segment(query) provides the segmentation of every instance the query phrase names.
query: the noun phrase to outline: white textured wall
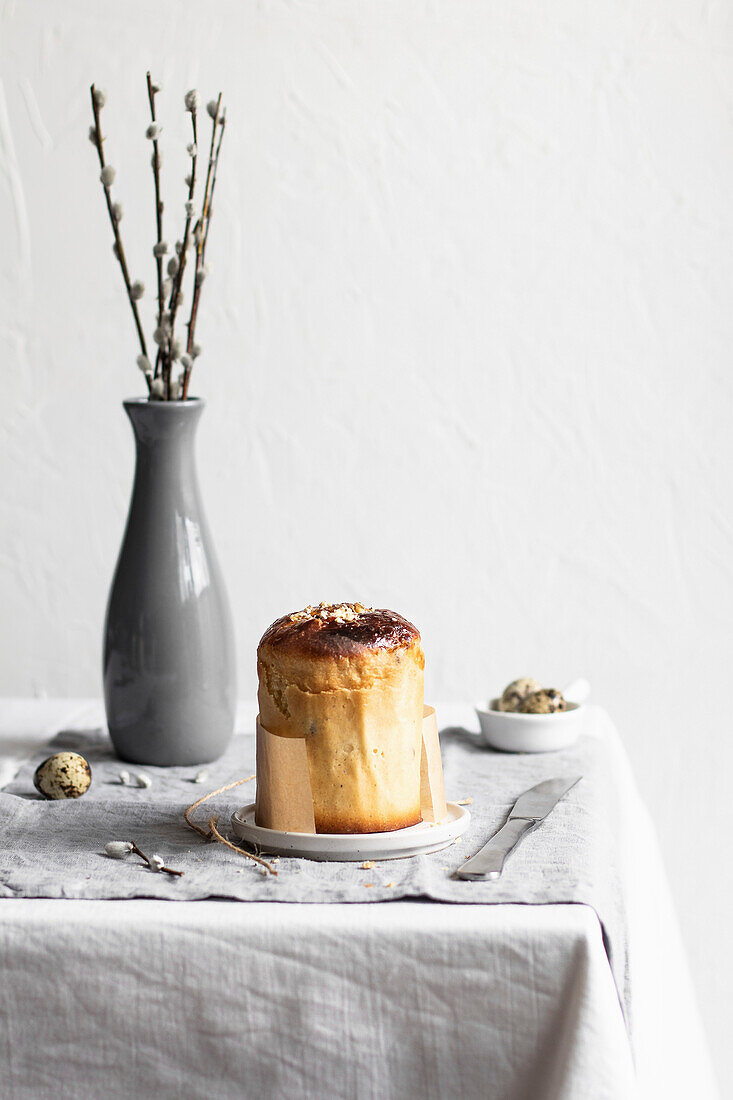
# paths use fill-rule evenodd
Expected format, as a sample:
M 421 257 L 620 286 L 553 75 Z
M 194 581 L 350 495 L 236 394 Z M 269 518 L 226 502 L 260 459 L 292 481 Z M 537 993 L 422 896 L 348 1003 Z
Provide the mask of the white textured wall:
M 733 8 L 724 2 L 587 0 L 335 0 L 183 3 L 7 2 L 0 4 L 0 427 L 2 534 L 0 692 L 98 693 L 103 606 L 122 529 L 132 472 L 131 436 L 119 400 L 139 390 L 134 335 L 114 260 L 88 129 L 90 80 L 108 88 L 108 157 L 116 165 L 130 265 L 151 284 L 152 209 L 143 72 L 151 64 L 165 86 L 166 196 L 183 201 L 183 91 L 197 83 L 206 97 L 223 87 L 230 114 L 210 249 L 213 266 L 198 328 L 205 351 L 193 387 L 210 401 L 199 437 L 202 480 L 237 619 L 242 695 L 254 693 L 254 649 L 261 630 L 280 612 L 313 600 L 347 597 L 396 607 L 424 631 L 431 699 L 481 697 L 524 671 L 556 684 L 585 673 L 618 722 L 658 825 L 721 1078 L 733 1090 L 728 994 L 733 979 L 724 908 L 733 898 L 723 830 L 730 831 L 731 736 L 733 276 Z

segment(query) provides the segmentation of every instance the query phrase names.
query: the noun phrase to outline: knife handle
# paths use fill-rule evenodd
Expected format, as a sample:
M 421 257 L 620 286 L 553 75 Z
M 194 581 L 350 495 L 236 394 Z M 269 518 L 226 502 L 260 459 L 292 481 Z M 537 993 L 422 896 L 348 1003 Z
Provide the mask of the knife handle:
M 459 878 L 472 879 L 497 879 L 501 874 L 505 859 L 523 838 L 534 829 L 537 823 L 534 819 L 522 818 L 510 818 L 476 855 L 467 861 L 456 873 Z

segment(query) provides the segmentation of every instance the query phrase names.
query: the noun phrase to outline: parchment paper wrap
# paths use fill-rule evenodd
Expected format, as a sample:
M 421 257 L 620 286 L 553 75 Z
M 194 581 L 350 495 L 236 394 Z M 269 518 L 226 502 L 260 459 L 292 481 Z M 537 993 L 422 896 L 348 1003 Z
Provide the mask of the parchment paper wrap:
M 257 782 L 255 820 L 258 825 L 280 831 L 315 833 L 313 804 L 305 739 L 271 734 L 257 719 Z M 434 708 L 425 705 L 422 733 L 421 781 L 421 806 L 423 821 L 439 822 L 447 815 L 437 723 Z

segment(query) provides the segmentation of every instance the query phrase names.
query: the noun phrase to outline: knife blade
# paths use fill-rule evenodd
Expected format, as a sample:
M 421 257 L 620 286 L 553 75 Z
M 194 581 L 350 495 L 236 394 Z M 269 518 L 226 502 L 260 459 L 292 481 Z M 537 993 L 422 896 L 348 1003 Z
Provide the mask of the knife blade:
M 551 812 L 557 804 L 580 780 L 582 776 L 552 778 L 544 781 L 519 796 L 506 822 L 483 847 L 456 872 L 459 878 L 470 880 L 485 879 L 498 879 L 502 872 L 505 860 L 523 838 L 536 828 Z

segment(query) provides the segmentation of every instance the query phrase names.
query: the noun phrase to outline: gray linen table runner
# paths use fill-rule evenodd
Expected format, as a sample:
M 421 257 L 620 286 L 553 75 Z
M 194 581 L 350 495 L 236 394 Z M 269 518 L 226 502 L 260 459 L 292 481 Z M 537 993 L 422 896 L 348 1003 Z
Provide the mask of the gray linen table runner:
M 571 749 L 545 754 L 501 754 L 479 746 L 476 736 L 458 727 L 440 732 L 447 795 L 450 800 L 471 798 L 471 827 L 456 844 L 434 854 L 380 861 L 367 871 L 357 863 L 334 863 L 282 857 L 276 861 L 277 878 L 218 843 L 208 843 L 184 824 L 183 809 L 207 792 L 254 772 L 255 744 L 253 734 L 236 735 L 224 757 L 207 767 L 206 783 L 192 782 L 200 768 L 137 768 L 118 761 L 104 730 L 62 732 L 22 767 L 15 779 L 0 793 L 0 898 L 116 899 L 150 897 L 177 900 L 212 898 L 300 903 L 362 903 L 412 898 L 457 903 L 575 903 L 593 906 L 601 921 L 606 949 L 629 1025 L 627 931 L 619 847 L 624 789 L 623 757 L 606 714 L 597 708 L 588 708 L 589 732 Z M 499 881 L 466 882 L 452 877 L 456 869 L 502 825 L 518 795 L 544 778 L 578 774 L 584 778 L 510 857 Z M 81 751 L 93 768 L 93 785 L 80 800 L 49 802 L 39 798 L 31 781 L 37 764 L 53 750 Z M 254 780 L 207 802 L 195 815 L 200 825 L 216 812 L 226 836 L 232 811 L 254 800 Z M 169 866 L 186 872 L 181 879 L 150 871 L 134 856 L 119 861 L 104 855 L 109 840 L 134 840 L 146 854 L 159 854 Z M 149 788 L 123 786 L 118 777 L 122 768 L 151 777 Z

